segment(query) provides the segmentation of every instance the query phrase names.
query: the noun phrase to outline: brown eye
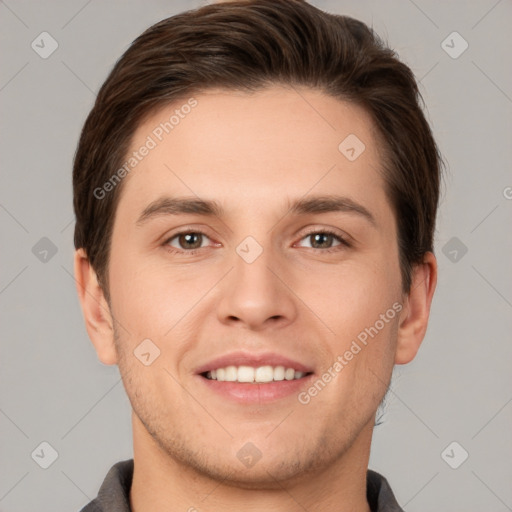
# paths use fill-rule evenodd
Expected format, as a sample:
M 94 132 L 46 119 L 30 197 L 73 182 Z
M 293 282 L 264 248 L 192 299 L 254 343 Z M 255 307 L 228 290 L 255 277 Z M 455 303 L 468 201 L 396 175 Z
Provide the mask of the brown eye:
M 195 249 L 201 247 L 202 238 L 202 234 L 198 233 L 189 233 L 185 234 L 181 234 L 178 238 L 178 241 L 182 248 Z
M 325 233 L 316 233 L 309 236 L 311 241 L 312 248 L 331 248 L 333 241 L 333 235 Z
M 338 234 L 327 230 L 319 230 L 312 232 L 308 233 L 302 240 L 308 240 L 312 249 L 325 250 L 329 253 L 329 249 L 336 250 L 340 246 L 349 246 L 348 242 Z
M 204 238 L 208 238 L 204 233 L 188 231 L 189 232 L 185 232 L 179 233 L 168 239 L 165 244 L 179 251 L 183 251 L 188 252 L 201 248 L 203 246 Z

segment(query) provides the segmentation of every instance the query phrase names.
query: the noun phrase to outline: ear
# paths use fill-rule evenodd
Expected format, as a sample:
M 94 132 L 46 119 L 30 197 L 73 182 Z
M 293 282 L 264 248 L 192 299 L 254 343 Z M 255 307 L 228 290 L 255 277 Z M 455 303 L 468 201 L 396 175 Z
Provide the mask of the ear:
M 404 306 L 400 316 L 397 345 L 395 356 L 395 364 L 406 364 L 413 360 L 417 353 L 426 333 L 430 311 L 431 304 L 437 281 L 437 262 L 433 252 L 427 252 L 422 263 L 418 264 L 413 267 L 412 281 L 411 288 L 404 302 Z
M 74 255 L 74 270 L 77 290 L 88 334 L 96 350 L 99 359 L 103 364 L 108 365 L 116 364 L 117 360 L 114 339 L 113 321 L 109 306 L 106 300 L 102 289 L 98 282 L 96 274 L 90 263 L 84 250 L 79 248 Z

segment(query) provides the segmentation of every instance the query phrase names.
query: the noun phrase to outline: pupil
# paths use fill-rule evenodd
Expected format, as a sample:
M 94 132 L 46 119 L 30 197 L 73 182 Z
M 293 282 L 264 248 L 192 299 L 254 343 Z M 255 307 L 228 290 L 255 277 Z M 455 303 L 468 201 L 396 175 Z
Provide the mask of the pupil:
M 179 242 L 183 242 L 184 239 L 184 245 L 191 249 L 190 244 L 192 244 L 192 248 L 196 248 L 201 246 L 200 236 L 202 236 L 198 233 L 190 233 L 181 236 L 182 240 Z M 194 244 L 193 240 L 196 237 L 196 241 Z M 198 244 L 197 240 L 200 240 Z
M 328 247 L 329 245 L 327 241 L 331 235 L 325 234 L 316 234 L 312 236 L 314 236 L 315 242 L 316 244 L 317 242 L 322 246 L 326 246 Z M 323 237 L 324 241 L 324 242 L 321 241 Z

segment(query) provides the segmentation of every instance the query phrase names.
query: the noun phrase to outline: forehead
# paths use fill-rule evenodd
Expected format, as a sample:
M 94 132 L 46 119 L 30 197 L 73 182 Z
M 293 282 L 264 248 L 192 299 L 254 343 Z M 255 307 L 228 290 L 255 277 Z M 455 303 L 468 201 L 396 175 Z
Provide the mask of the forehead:
M 332 192 L 334 188 L 344 188 L 356 195 L 383 199 L 378 138 L 371 117 L 363 108 L 308 88 L 274 86 L 252 93 L 221 90 L 209 90 L 178 100 L 155 111 L 142 122 L 135 132 L 126 159 L 131 158 L 135 164 L 126 177 L 121 202 L 126 201 L 142 206 L 163 191 L 205 197 L 215 194 L 222 201 L 258 201 L 264 205 L 277 195 L 300 196 L 310 192 L 321 193 Z

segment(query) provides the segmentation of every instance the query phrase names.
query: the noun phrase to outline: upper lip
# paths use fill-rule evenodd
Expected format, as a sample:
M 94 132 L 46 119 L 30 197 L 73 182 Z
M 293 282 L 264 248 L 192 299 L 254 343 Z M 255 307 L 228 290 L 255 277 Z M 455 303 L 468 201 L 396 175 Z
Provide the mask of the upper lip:
M 230 366 L 250 366 L 254 367 L 267 366 L 282 366 L 306 373 L 312 373 L 313 369 L 306 364 L 301 363 L 295 360 L 279 354 L 269 352 L 259 353 L 260 354 L 240 351 L 229 353 L 211 360 L 197 368 L 196 373 L 200 374 L 220 368 L 224 368 Z

